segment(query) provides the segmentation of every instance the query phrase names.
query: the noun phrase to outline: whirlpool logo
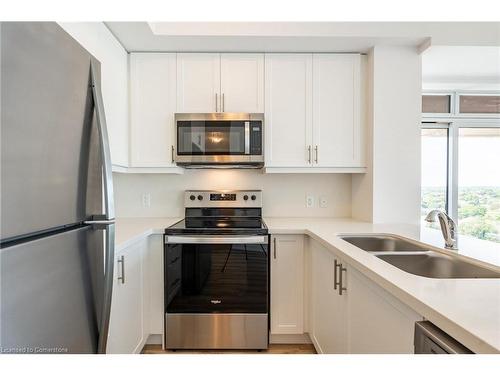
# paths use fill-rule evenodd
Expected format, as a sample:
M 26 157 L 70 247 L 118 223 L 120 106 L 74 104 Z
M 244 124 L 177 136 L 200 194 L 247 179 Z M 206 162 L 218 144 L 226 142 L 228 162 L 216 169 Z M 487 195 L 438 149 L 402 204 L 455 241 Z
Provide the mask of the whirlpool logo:
M 219 300 L 211 300 L 211 303 L 214 304 L 219 304 L 223 301 Z

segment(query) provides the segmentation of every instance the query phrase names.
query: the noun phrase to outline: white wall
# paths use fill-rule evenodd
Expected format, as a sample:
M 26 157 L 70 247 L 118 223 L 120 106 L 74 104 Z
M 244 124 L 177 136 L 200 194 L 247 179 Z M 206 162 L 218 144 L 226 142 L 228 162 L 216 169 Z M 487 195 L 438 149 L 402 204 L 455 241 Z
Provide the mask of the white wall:
M 101 85 L 110 142 L 112 164 L 124 166 L 128 166 L 128 144 L 129 140 L 128 123 L 128 70 L 127 53 L 121 45 L 102 22 L 64 22 L 59 24 L 86 49 L 101 62 Z
M 352 174 L 352 217 L 356 219 L 371 222 L 373 219 L 373 102 L 372 98 L 373 88 L 373 53 L 368 54 L 368 55 L 362 71 L 362 77 L 365 81 L 365 94 L 362 98 L 363 102 L 362 108 L 365 108 L 363 120 L 366 128 L 366 148 L 365 152 L 367 172 L 363 174 Z
M 187 170 L 184 175 L 124 174 L 114 173 L 116 217 L 180 217 L 184 215 L 183 206 L 183 194 L 185 190 L 192 189 L 263 189 L 263 197 L 264 215 L 270 217 L 351 217 L 351 175 L 339 174 L 265 174 L 257 170 Z M 151 207 L 147 208 L 142 207 L 142 193 L 151 193 Z M 306 194 L 315 196 L 315 208 L 305 208 Z M 319 208 L 319 196 L 327 197 L 328 208 Z
M 420 128 L 421 106 L 421 57 L 414 48 L 377 46 L 370 52 L 368 60 L 370 80 L 369 97 L 369 124 L 372 140 L 371 149 L 368 156 L 368 172 L 365 176 L 353 177 L 353 217 L 380 223 L 398 223 L 419 224 L 420 204 Z
M 376 47 L 373 52 L 373 155 L 373 221 L 377 223 L 401 223 L 418 224 L 420 216 L 420 135 L 421 105 L 421 56 L 412 48 Z

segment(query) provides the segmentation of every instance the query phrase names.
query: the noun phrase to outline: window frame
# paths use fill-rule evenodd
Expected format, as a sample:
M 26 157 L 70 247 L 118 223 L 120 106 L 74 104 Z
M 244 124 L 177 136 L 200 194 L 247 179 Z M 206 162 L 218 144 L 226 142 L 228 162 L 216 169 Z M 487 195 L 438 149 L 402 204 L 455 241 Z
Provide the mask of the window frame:
M 450 130 L 449 123 L 445 122 L 422 122 L 421 129 L 447 129 L 447 148 L 446 152 L 447 164 L 446 174 L 447 172 L 446 181 L 445 206 L 445 210 L 447 214 L 450 214 L 451 191 L 450 188 L 451 175 L 450 170 L 451 170 L 450 155 L 450 147 L 452 146 L 450 143 Z
M 448 129 L 447 168 L 446 205 L 447 214 L 458 224 L 458 164 L 459 132 L 460 128 L 500 128 L 500 114 L 483 114 L 479 113 L 469 114 L 459 114 L 459 102 L 461 94 L 486 96 L 489 95 L 500 95 L 500 91 L 482 91 L 462 90 L 451 92 L 451 114 L 434 114 L 422 113 L 421 129 L 434 129 L 443 128 Z M 450 91 L 434 91 L 424 91 L 421 95 L 436 95 L 440 93 L 443 95 L 450 95 Z

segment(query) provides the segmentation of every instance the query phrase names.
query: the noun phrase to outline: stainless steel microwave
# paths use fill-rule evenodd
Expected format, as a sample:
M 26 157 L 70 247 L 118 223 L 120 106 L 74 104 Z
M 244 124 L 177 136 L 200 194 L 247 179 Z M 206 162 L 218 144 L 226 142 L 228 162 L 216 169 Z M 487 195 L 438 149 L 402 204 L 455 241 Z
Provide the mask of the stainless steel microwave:
M 177 113 L 175 116 L 176 144 L 174 152 L 174 161 L 180 166 L 188 168 L 262 168 L 264 164 L 264 113 Z

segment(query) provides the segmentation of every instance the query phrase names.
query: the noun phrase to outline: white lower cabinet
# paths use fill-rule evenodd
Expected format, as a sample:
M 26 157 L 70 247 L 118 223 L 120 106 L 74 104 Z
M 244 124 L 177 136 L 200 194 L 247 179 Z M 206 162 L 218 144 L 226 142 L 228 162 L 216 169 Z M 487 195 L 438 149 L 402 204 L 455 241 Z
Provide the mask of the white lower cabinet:
M 331 252 L 315 241 L 310 241 L 311 249 L 311 286 L 310 335 L 314 345 L 319 353 L 348 353 L 348 335 L 346 322 L 348 318 L 347 311 L 346 292 L 340 296 L 338 286 L 335 290 L 334 275 L 335 277 L 335 257 Z
M 163 235 L 153 234 L 130 245 L 118 251 L 115 255 L 115 265 L 109 334 L 108 339 L 107 353 L 120 353 L 124 354 L 139 353 L 148 340 L 156 336 L 152 343 L 159 343 L 163 334 L 164 321 L 163 316 Z
M 391 353 L 413 353 L 414 322 L 424 319 L 410 308 L 398 300 L 316 241 L 310 241 L 311 251 L 311 295 L 310 318 L 310 337 L 319 353 L 341 353 L 364 354 Z M 335 261 L 337 261 L 337 271 L 335 271 Z M 340 295 L 340 287 L 345 289 Z
M 350 267 L 347 275 L 349 320 L 348 318 L 349 342 L 349 353 L 390 354 L 410 354 L 414 352 L 414 323 L 424 318 L 356 270 Z
M 145 339 L 144 328 L 144 317 L 143 258 L 146 251 L 147 241 L 145 238 L 143 241 L 139 241 L 123 249 L 115 254 L 115 265 L 111 311 L 109 332 L 107 349 L 107 353 L 120 353 L 127 354 L 140 352 L 144 344 Z
M 302 334 L 304 331 L 304 297 L 304 236 L 300 235 L 278 235 L 272 237 L 271 258 L 271 304 L 270 308 L 271 328 L 271 334 Z
M 145 309 L 147 320 L 148 335 L 163 335 L 164 319 L 164 300 L 163 247 L 163 235 L 155 234 L 148 237 L 148 252 L 145 259 L 146 267 L 145 282 L 146 280 L 145 289 L 146 299 L 147 305 Z

